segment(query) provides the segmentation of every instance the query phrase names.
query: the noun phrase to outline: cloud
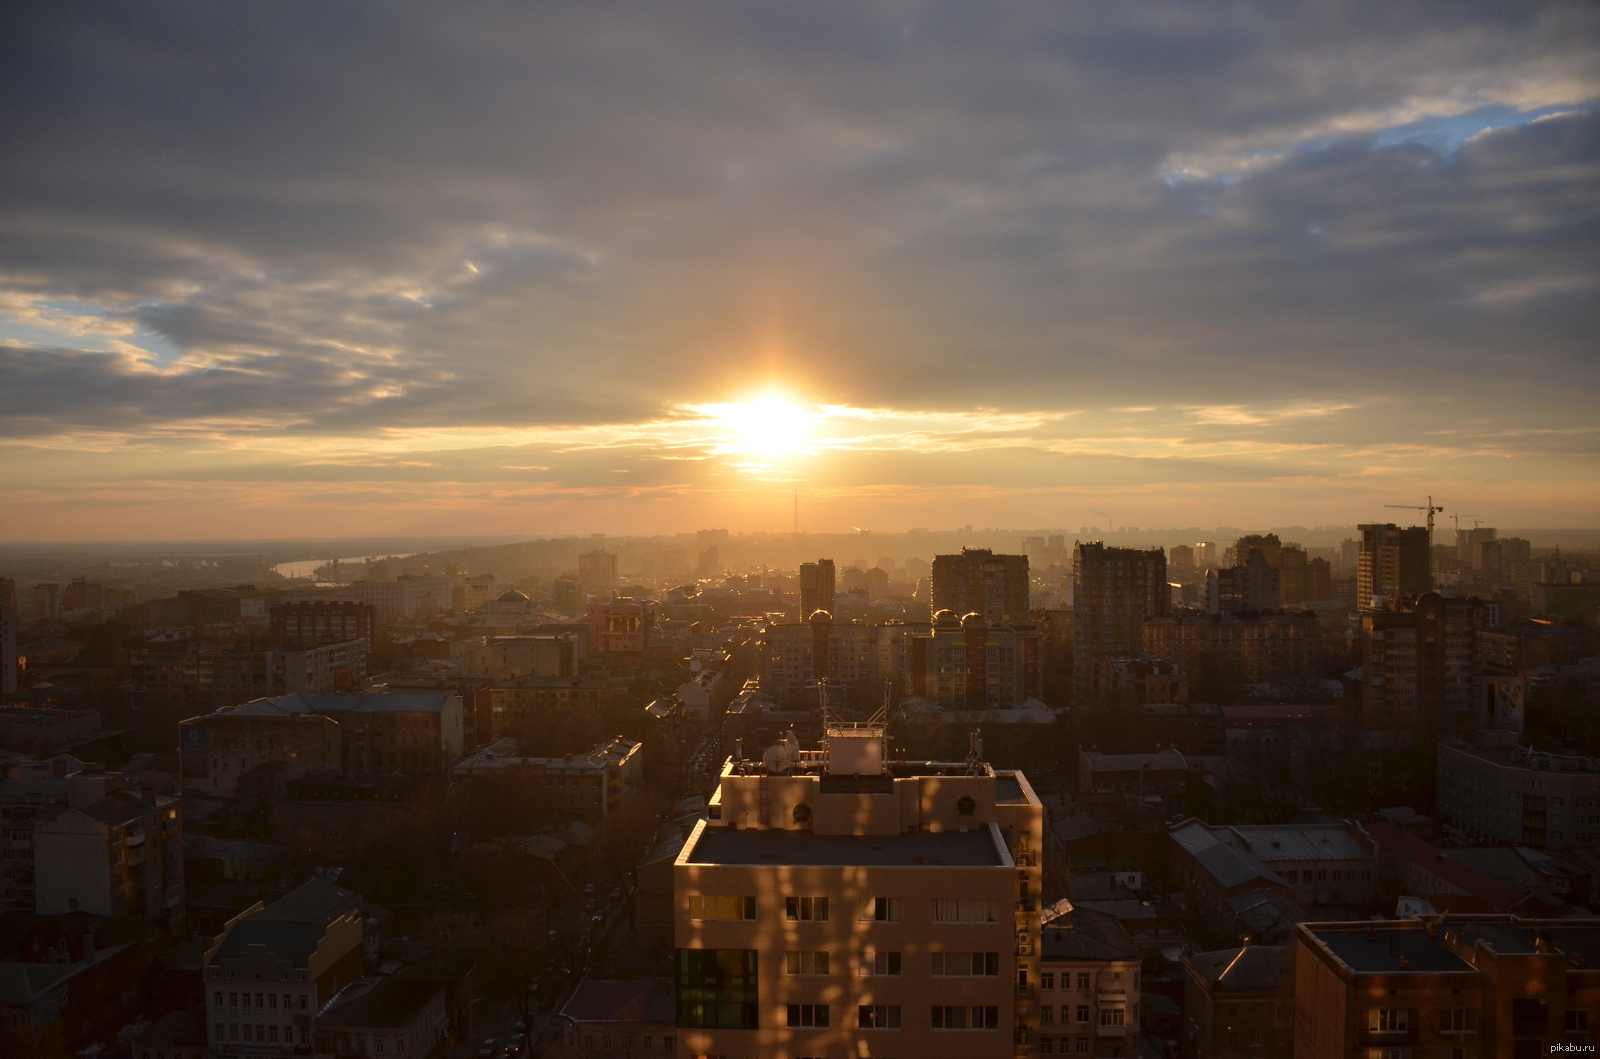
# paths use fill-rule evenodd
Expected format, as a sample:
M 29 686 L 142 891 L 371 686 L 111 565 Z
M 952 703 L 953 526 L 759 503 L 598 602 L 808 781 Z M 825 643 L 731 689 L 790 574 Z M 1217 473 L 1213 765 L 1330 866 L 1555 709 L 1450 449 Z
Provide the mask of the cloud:
M 18 7 L 0 48 L 0 405 L 0 434 L 35 467 L 75 475 L 72 452 L 127 450 L 148 472 L 196 468 L 286 482 L 336 472 L 304 457 L 337 454 L 341 474 L 473 482 L 504 473 L 473 461 L 508 461 L 576 491 L 633 485 L 709 490 L 736 470 L 678 420 L 779 386 L 835 418 L 804 474 L 817 483 L 1048 481 L 1067 458 L 1178 482 L 1284 477 L 1262 454 L 1379 452 L 1468 423 L 1515 464 L 1545 458 L 1519 427 L 1592 423 L 1600 152 L 1600 14 L 1588 4 L 1131 4 L 980 9 L 954 3 L 775 5 L 702 3 L 616 12 L 546 5 L 280 4 Z M 1407 472 L 1424 476 L 1461 457 L 1430 445 Z M 215 456 L 244 446 L 268 455 L 245 466 Z M 1309 482 L 1336 470 L 1295 464 Z

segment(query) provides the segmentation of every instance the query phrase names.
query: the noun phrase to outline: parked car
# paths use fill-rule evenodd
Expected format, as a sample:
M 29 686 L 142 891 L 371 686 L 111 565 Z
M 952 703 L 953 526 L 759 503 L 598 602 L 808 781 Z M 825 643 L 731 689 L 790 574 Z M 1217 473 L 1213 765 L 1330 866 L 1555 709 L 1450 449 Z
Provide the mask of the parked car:
M 610 893 L 610 900 L 614 902 L 620 901 L 623 895 L 621 887 L 614 887 Z

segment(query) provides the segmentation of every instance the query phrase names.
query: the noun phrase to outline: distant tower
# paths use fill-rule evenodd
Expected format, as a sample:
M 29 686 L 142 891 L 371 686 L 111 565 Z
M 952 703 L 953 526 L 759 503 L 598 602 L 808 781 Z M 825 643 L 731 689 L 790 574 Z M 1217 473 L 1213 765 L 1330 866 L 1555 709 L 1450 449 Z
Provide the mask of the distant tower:
M 835 599 L 835 567 L 833 559 L 820 559 L 813 563 L 802 563 L 799 569 L 799 582 L 801 602 L 800 613 L 801 620 L 805 620 L 817 610 L 833 612 Z
M 793 515 L 793 533 L 798 535 L 800 530 L 800 525 L 798 515 L 798 490 L 796 486 L 794 492 Z

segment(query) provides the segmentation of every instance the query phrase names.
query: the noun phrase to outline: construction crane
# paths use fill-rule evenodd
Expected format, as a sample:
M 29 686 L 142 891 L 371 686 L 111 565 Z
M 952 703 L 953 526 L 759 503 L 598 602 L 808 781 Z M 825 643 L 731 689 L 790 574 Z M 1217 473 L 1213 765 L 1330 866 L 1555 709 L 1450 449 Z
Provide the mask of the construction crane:
M 1434 513 L 1443 513 L 1444 508 L 1434 505 L 1433 498 L 1429 495 L 1426 506 L 1410 505 L 1383 505 L 1387 508 L 1405 509 L 1425 512 L 1429 545 L 1431 549 L 1434 526 Z

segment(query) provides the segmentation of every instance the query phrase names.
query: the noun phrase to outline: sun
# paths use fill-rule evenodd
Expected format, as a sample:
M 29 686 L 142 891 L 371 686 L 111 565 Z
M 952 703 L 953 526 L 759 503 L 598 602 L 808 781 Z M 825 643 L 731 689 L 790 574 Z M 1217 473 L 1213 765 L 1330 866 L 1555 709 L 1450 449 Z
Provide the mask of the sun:
M 769 397 L 720 405 L 710 409 L 729 433 L 731 441 L 743 452 L 776 455 L 796 452 L 805 442 L 813 415 L 799 405 L 781 398 Z

